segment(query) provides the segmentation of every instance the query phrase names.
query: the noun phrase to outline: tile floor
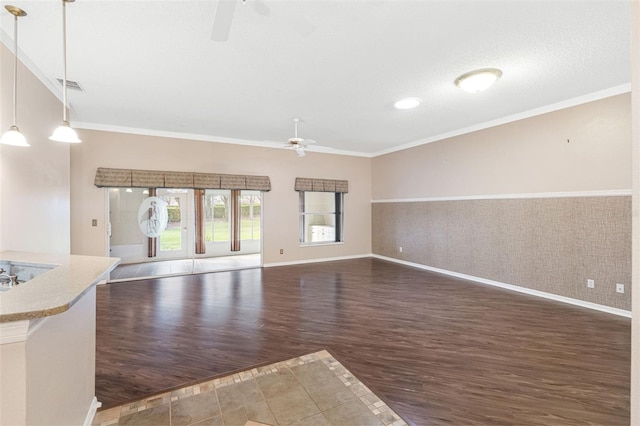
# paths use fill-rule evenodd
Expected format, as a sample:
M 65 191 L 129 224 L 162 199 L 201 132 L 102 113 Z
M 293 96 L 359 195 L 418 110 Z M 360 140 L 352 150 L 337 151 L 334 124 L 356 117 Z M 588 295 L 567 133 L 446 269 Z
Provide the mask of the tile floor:
M 205 382 L 121 406 L 99 411 L 94 418 L 93 426 L 120 425 L 216 425 L 224 426 L 303 425 L 319 426 L 326 425 L 362 426 L 367 425 L 407 425 L 402 419 L 326 351 L 315 353 Z
M 199 273 L 219 271 L 248 268 L 261 267 L 261 258 L 259 253 L 255 254 L 215 257 L 208 258 L 186 259 L 171 260 L 119 265 L 111 272 L 110 281 L 137 279 L 159 276 Z

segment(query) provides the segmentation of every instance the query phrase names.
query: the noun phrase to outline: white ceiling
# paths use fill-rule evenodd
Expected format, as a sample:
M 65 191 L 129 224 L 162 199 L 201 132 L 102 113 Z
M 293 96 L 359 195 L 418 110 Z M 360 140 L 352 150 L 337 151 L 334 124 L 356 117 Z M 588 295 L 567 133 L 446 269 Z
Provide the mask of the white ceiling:
M 293 136 L 292 116 L 301 116 L 300 137 L 310 138 L 341 153 L 378 154 L 507 117 L 598 92 L 606 94 L 628 91 L 630 79 L 630 6 L 628 1 L 520 1 L 298 0 L 261 0 L 270 9 L 267 15 L 258 14 L 252 0 L 236 8 L 228 42 L 211 41 L 212 28 L 217 4 L 216 0 L 130 1 L 78 0 L 67 5 L 68 35 L 68 79 L 79 81 L 85 92 L 69 91 L 72 126 L 179 135 L 202 139 L 276 146 Z M 61 93 L 56 78 L 62 77 L 61 1 L 10 0 L 2 2 L 23 8 L 29 15 L 19 21 L 20 58 L 50 87 Z M 494 87 L 479 94 L 467 94 L 454 85 L 455 78 L 468 71 L 488 67 L 500 68 L 504 74 Z M 2 8 L 0 24 L 3 42 L 12 48 L 13 17 Z M 424 104 L 413 110 L 394 110 L 392 102 L 405 97 L 422 97 Z

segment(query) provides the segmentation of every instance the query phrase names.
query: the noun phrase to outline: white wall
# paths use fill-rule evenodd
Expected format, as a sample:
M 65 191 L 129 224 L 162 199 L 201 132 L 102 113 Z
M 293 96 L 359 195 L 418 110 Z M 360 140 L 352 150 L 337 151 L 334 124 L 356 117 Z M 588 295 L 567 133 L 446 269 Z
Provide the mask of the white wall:
M 29 335 L 28 340 L 0 345 L 0 425 L 82 425 L 92 407 L 95 393 L 95 331 L 96 305 L 95 286 L 91 286 L 83 296 L 68 310 L 60 314 L 48 317 Z
M 18 126 L 32 146 L 27 148 L 0 145 L 0 251 L 11 250 L 68 254 L 70 250 L 70 157 L 68 145 L 50 141 L 48 137 L 61 120 L 62 106 L 59 100 L 25 67 L 19 62 L 18 73 Z M 12 123 L 13 54 L 4 46 L 0 44 L 0 131 L 4 132 Z

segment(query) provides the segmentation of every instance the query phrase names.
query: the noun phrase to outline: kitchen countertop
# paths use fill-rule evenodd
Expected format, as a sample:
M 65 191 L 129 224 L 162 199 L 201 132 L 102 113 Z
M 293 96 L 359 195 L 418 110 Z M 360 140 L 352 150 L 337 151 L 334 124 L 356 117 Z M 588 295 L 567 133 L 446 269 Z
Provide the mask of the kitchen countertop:
M 26 282 L 0 293 L 0 323 L 34 319 L 58 314 L 67 310 L 77 301 L 94 285 L 110 271 L 118 265 L 120 259 L 116 258 L 74 255 L 46 254 L 11 251 L 0 252 L 0 261 L 19 262 L 50 265 L 56 267 L 33 278 Z

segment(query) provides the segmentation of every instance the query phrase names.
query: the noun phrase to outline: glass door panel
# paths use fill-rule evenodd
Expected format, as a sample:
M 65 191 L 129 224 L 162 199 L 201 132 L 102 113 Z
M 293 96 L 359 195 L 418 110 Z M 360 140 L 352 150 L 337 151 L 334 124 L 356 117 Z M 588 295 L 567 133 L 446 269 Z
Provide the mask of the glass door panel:
M 157 188 L 110 188 L 109 192 L 110 240 L 111 255 L 122 258 L 122 262 L 110 276 L 110 280 L 121 280 L 157 276 L 256 267 L 261 265 L 262 204 L 260 191 L 240 191 L 218 190 L 195 191 L 191 189 Z M 232 242 L 237 250 L 232 251 Z M 196 214 L 200 222 L 196 225 Z
M 231 210 L 230 201 L 231 203 L 230 191 L 226 190 L 205 190 L 204 209 L 206 253 L 207 256 L 216 256 L 229 253 L 229 247 L 231 235 Z
M 193 191 L 186 189 L 167 189 L 163 188 L 157 190 L 157 196 L 163 200 L 167 206 L 168 221 L 165 229 L 157 239 L 157 257 L 162 259 L 173 258 L 171 259 L 187 258 L 192 256 L 192 244 L 189 244 L 190 236 L 189 228 L 190 218 L 193 214 L 191 206 L 193 197 Z
M 240 203 L 241 225 L 240 227 L 241 247 L 241 253 L 256 253 L 260 251 L 261 235 L 261 191 L 242 191 Z

